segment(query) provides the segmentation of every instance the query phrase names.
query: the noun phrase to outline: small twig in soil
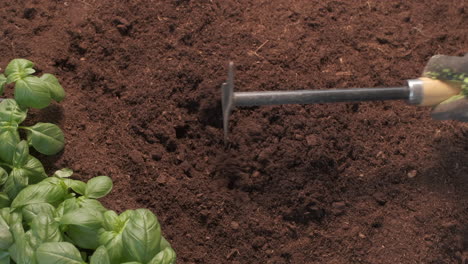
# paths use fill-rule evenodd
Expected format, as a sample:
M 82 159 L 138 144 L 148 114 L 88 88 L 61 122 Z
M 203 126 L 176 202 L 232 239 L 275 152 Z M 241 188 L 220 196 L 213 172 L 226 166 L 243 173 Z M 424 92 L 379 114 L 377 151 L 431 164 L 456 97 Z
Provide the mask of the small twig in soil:
M 268 40 L 267 40 L 262 44 L 254 51 L 250 51 L 249 53 L 254 55 L 262 59 L 263 59 L 267 60 L 264 57 L 258 54 L 258 51 L 270 41 Z
M 270 41 L 268 40 L 267 40 L 257 48 L 254 52 L 255 53 L 256 53 L 264 46 Z
M 16 51 L 13 41 L 11 41 L 10 44 L 12 49 L 13 57 L 16 57 Z

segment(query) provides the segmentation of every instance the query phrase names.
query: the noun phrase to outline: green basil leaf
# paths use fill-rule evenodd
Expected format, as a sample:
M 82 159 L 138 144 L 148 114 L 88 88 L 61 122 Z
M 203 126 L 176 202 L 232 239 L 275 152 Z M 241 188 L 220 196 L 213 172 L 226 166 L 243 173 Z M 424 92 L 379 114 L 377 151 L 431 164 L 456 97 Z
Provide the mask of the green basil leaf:
M 5 184 L 5 181 L 6 183 L 8 177 L 8 173 L 1 167 L 0 168 L 0 186 L 4 184 Z
M 114 211 L 109 210 L 104 213 L 103 227 L 99 232 L 99 243 L 105 246 L 107 250 L 110 257 L 111 263 L 119 263 L 122 257 L 123 248 L 122 233 L 123 229 L 124 229 L 128 219 L 127 214 L 122 217 L 118 216 Z
M 30 204 L 23 207 L 22 210 L 23 217 L 25 222 L 29 224 L 31 223 L 41 214 L 47 215 L 51 217 L 54 217 L 55 213 L 55 209 L 51 204 L 47 203 L 37 203 L 33 204 Z
M 13 236 L 10 231 L 10 229 L 7 223 L 2 219 L 0 219 L 0 251 L 3 250 L 8 250 L 10 246 L 14 243 Z
M 10 200 L 8 195 L 6 193 L 2 192 L 0 192 L 0 208 L 2 208 L 9 207 L 11 203 L 11 200 Z
M 90 260 L 90 264 L 109 264 L 111 263 L 106 249 L 104 246 L 100 246 L 94 253 L 91 257 Z
M 5 73 L 8 78 L 7 77 L 7 82 L 10 83 L 17 81 L 29 75 L 34 73 L 36 71 L 32 68 L 34 67 L 34 63 L 28 60 L 24 59 L 13 59 L 7 66 L 5 70 Z
M 122 234 L 117 232 L 111 231 L 106 231 L 103 228 L 99 230 L 98 236 L 98 240 L 99 244 L 105 246 L 110 259 L 111 264 L 112 263 L 119 263 L 121 262 L 122 254 L 124 249 L 123 247 Z
M 65 168 L 58 170 L 52 175 L 60 178 L 67 178 L 73 175 L 73 170 L 72 170 L 68 168 Z
M 134 210 L 127 210 L 125 211 L 119 215 L 119 220 L 122 222 L 127 222 L 132 215 L 134 214 Z
M 44 243 L 37 249 L 36 254 L 37 263 L 40 264 L 82 264 L 83 262 L 80 253 L 76 247 L 72 244 L 67 242 L 52 242 L 48 243 Z
M 81 195 L 84 195 L 86 188 L 87 184 L 83 182 L 78 180 L 73 180 L 70 185 L 71 189 L 75 192 Z
M 60 223 L 63 226 L 67 226 L 66 231 L 67 236 L 72 240 L 74 244 L 82 248 L 91 249 L 95 249 L 99 246 L 98 239 L 98 232 L 102 225 L 103 218 L 101 212 L 86 208 L 81 208 L 67 213 L 62 216 Z
M 20 169 L 16 169 L 14 168 L 11 172 L 6 182 L 5 183 L 3 191 L 6 192 L 10 199 L 13 200 L 20 192 L 22 190 L 28 185 L 29 181 L 28 177 L 24 175 L 22 170 Z
M 24 233 L 25 233 L 22 222 L 22 215 L 18 212 L 12 212 L 11 214 L 10 212 L 9 220 L 10 232 L 11 232 L 13 236 L 15 241 L 19 240 L 24 238 Z
M 9 250 L 12 259 L 17 263 L 35 263 L 35 259 L 33 258 L 34 252 L 29 242 L 30 241 L 24 230 L 22 222 L 22 217 L 21 213 L 17 212 L 12 212 L 10 215 L 10 231 L 12 234 L 15 242 Z
M 7 225 L 10 225 L 11 222 L 10 221 L 11 215 L 10 210 L 12 209 L 8 208 L 4 208 L 0 209 L 0 221 L 4 221 Z
M 17 80 L 15 84 L 15 99 L 20 106 L 27 107 L 31 107 L 41 109 L 47 107 L 51 101 L 51 97 L 49 89 L 43 80 L 35 76 L 30 76 Z
M 122 264 L 143 264 L 141 262 L 133 261 L 129 262 L 121 263 Z
M 4 88 L 6 84 L 7 80 L 4 74 L 0 74 L 0 95 L 2 95 L 4 91 Z
M 175 264 L 176 260 L 176 255 L 175 251 L 172 248 L 168 247 L 167 247 L 156 255 L 148 264 Z
M 15 100 L 11 99 L 5 99 L 0 102 L 0 121 L 2 122 L 13 123 L 17 123 L 17 124 L 21 123 L 26 119 L 27 115 L 27 110 L 22 109 L 17 103 Z M 1 76 L 0 78 L 0 88 L 1 86 Z
M 17 167 L 15 168 L 20 168 L 24 166 L 26 163 L 29 157 L 29 147 L 28 143 L 24 140 L 17 144 L 15 151 L 13 155 L 13 166 Z
M 30 204 L 43 203 L 58 204 L 63 201 L 67 194 L 67 190 L 60 184 L 55 184 L 51 182 L 45 180 L 38 184 L 30 185 L 23 189 L 13 201 L 11 205 L 12 208 L 19 208 Z
M 16 243 L 14 244 L 10 247 L 8 251 L 10 255 L 10 259 L 14 262 L 12 263 L 19 263 L 17 262 L 18 258 L 18 254 L 19 254 L 17 245 Z
M 159 252 L 161 239 L 161 229 L 158 221 L 155 215 L 150 211 L 146 209 L 136 209 L 130 217 L 123 231 L 124 256 L 124 260 L 136 260 L 143 263 L 147 263 Z
M 91 179 L 87 182 L 87 186 L 85 192 L 85 196 L 89 198 L 93 198 L 96 199 L 101 198 L 108 194 L 111 190 L 113 186 L 112 180 L 107 176 L 99 176 Z
M 40 213 L 32 222 L 31 227 L 32 235 L 37 239 L 40 244 L 48 242 L 59 242 L 63 241 L 62 235 L 59 228 L 59 223 L 54 220 L 52 216 L 44 213 Z
M 55 211 L 55 213 L 60 219 L 64 215 L 79 208 L 79 206 L 75 197 L 73 197 L 63 201 L 57 208 Z
M 70 238 L 73 243 L 74 244 L 82 248 L 95 250 L 99 246 L 98 239 L 98 234 L 99 228 L 93 228 L 85 226 L 81 226 L 71 225 L 67 227 L 66 235 Z
M 120 223 L 120 221 L 118 215 L 114 211 L 110 210 L 107 210 L 103 215 L 104 219 L 103 223 L 103 227 L 108 231 L 119 231 Z
M 20 142 L 20 138 L 17 129 L 17 124 L 7 124 L 3 122 L 1 123 L 0 124 L 0 160 L 1 160 L 9 164 L 12 164 L 13 156 L 16 149 L 17 144 Z
M 101 228 L 103 220 L 103 216 L 101 212 L 98 212 L 94 210 L 86 208 L 80 208 L 75 210 L 74 210 L 63 215 L 62 219 L 60 221 L 61 224 L 66 225 L 75 225 L 88 227 L 95 228 Z
M 93 199 L 89 199 L 83 196 L 80 197 L 76 199 L 80 208 L 84 208 L 96 211 L 101 213 L 101 214 L 107 211 L 107 209 L 97 200 Z
M 0 226 L 3 225 L 8 227 L 10 225 L 8 224 L 9 218 L 9 213 L 7 216 L 3 215 L 4 209 L 8 209 L 7 210 L 10 208 L 2 208 L 0 211 L 1 212 L 0 215 Z M 6 218 L 8 219 L 5 219 Z
M 33 242 L 34 243 L 29 236 L 24 236 L 23 238 L 19 240 L 15 238 L 15 243 L 17 246 L 17 253 L 18 255 L 16 260 L 14 261 L 17 263 L 32 264 L 36 264 L 37 262 L 36 263 L 35 253 L 33 247 L 31 246 L 31 242 Z
M 29 131 L 28 136 L 28 141 L 30 141 L 33 147 L 39 152 L 46 155 L 53 155 L 57 153 L 63 149 L 64 145 L 64 137 L 63 133 L 59 127 L 53 124 L 47 123 L 38 123 L 33 126 L 28 128 Z
M 72 189 L 73 191 L 74 192 L 83 196 L 86 188 L 86 183 L 82 182 L 82 181 L 70 179 L 68 178 L 64 178 L 63 180 L 67 187 Z
M 161 251 L 168 247 L 171 247 L 170 243 L 166 240 L 164 236 L 161 236 L 161 240 L 160 249 Z
M 40 182 L 47 177 L 44 170 L 42 163 L 31 155 L 28 155 L 26 159 L 25 164 L 22 165 L 22 167 L 14 167 L 11 172 L 10 175 L 14 174 L 19 177 L 17 178 L 18 180 L 20 175 L 22 179 L 23 178 L 28 179 L 27 185 L 28 184 L 34 184 Z
M 54 75 L 46 73 L 39 78 L 44 81 L 44 82 L 48 88 L 51 96 L 54 100 L 58 102 L 62 101 L 65 97 L 65 92 L 58 80 Z
M 9 252 L 5 250 L 5 251 L 0 250 L 0 264 L 10 264 L 11 262 L 10 258 L 11 260 L 10 254 Z

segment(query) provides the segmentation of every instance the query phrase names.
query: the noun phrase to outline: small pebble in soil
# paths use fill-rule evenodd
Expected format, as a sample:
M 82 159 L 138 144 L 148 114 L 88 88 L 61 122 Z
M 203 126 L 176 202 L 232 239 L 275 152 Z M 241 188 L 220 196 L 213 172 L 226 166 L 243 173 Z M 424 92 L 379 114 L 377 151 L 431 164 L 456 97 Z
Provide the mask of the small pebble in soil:
M 234 230 L 238 230 L 239 228 L 239 223 L 238 223 L 234 221 L 232 221 L 231 224 L 231 228 Z
M 385 196 L 382 192 L 377 192 L 373 194 L 373 197 L 378 204 L 382 206 L 386 204 L 387 202 L 387 200 Z
M 407 178 L 412 178 L 416 177 L 417 173 L 417 170 L 412 170 L 410 171 L 409 171 L 407 175 L 409 177 Z
M 315 146 L 319 144 L 319 140 L 317 136 L 312 134 L 307 136 L 306 137 L 306 142 L 308 146 Z
M 260 176 L 262 174 L 258 171 L 254 171 L 251 175 L 251 177 L 255 178 Z
M 131 26 L 132 26 L 130 22 L 124 18 L 116 18 L 114 21 L 114 23 L 116 26 L 119 32 L 123 35 L 128 35 L 130 30 L 131 30 Z
M 300 141 L 304 139 L 304 136 L 301 134 L 295 134 L 294 137 L 295 139 Z
M 164 174 L 160 174 L 156 180 L 157 183 L 162 185 L 166 183 L 167 181 L 167 175 L 163 173 Z

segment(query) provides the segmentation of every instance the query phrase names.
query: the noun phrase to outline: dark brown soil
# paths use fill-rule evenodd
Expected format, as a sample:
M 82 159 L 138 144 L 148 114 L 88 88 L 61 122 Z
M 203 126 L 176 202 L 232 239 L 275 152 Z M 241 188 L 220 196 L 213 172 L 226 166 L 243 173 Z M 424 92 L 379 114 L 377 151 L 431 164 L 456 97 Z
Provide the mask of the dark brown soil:
M 261 90 L 389 86 L 402 85 L 406 79 L 418 77 L 428 59 L 434 54 L 461 55 L 468 51 L 468 3 L 459 0 L 391 1 L 313 1 L 309 0 L 227 1 L 150 1 L 72 0 L 26 1 L 3 0 L 0 6 L 0 67 L 4 68 L 9 60 L 20 56 L 35 61 L 40 71 L 57 74 L 69 96 L 62 104 L 33 113 L 33 119 L 58 123 L 65 131 L 67 142 L 65 151 L 57 157 L 42 157 L 49 171 L 64 167 L 71 167 L 80 179 L 106 174 L 115 180 L 115 190 L 103 203 L 118 211 L 139 207 L 150 208 L 158 215 L 166 235 L 177 252 L 179 263 L 461 263 L 467 249 L 468 203 L 468 125 L 454 122 L 435 122 L 428 117 L 430 109 L 413 107 L 400 102 L 383 102 L 251 108 L 235 111 L 232 117 L 229 148 L 224 148 L 220 108 L 220 85 L 226 77 L 226 64 L 230 59 L 237 63 L 236 89 L 244 91 Z

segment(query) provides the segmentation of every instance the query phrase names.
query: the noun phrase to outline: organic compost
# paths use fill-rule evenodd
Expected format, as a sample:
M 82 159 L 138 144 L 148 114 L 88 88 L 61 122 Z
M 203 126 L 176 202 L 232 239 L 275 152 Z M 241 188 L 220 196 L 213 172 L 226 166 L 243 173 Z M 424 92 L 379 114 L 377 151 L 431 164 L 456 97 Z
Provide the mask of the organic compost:
M 233 112 L 230 122 L 229 144 L 225 147 L 223 141 L 220 86 L 225 79 L 228 60 L 237 64 L 236 91 L 317 89 L 359 87 L 400 86 L 407 79 L 419 77 L 429 58 L 434 54 L 462 55 L 468 51 L 468 2 L 455 0 L 397 1 L 358 0 L 354 1 L 267 0 L 192 1 L 188 0 L 144 1 L 79 0 L 75 1 L 3 0 L 0 6 L 0 66 L 3 70 L 12 58 L 24 58 L 34 61 L 39 72 L 50 72 L 59 78 L 68 96 L 63 102 L 42 110 L 31 111 L 31 124 L 44 120 L 60 125 L 65 134 L 65 149 L 58 156 L 39 156 L 49 173 L 64 167 L 72 168 L 77 179 L 85 180 L 98 175 L 108 175 L 114 180 L 114 190 L 102 203 L 117 211 L 135 208 L 149 208 L 157 215 L 167 238 L 177 253 L 179 263 L 461 263 L 467 254 L 468 212 L 468 125 L 450 121 L 441 122 L 429 119 L 430 109 L 410 106 L 402 102 L 381 102 L 255 107 Z

